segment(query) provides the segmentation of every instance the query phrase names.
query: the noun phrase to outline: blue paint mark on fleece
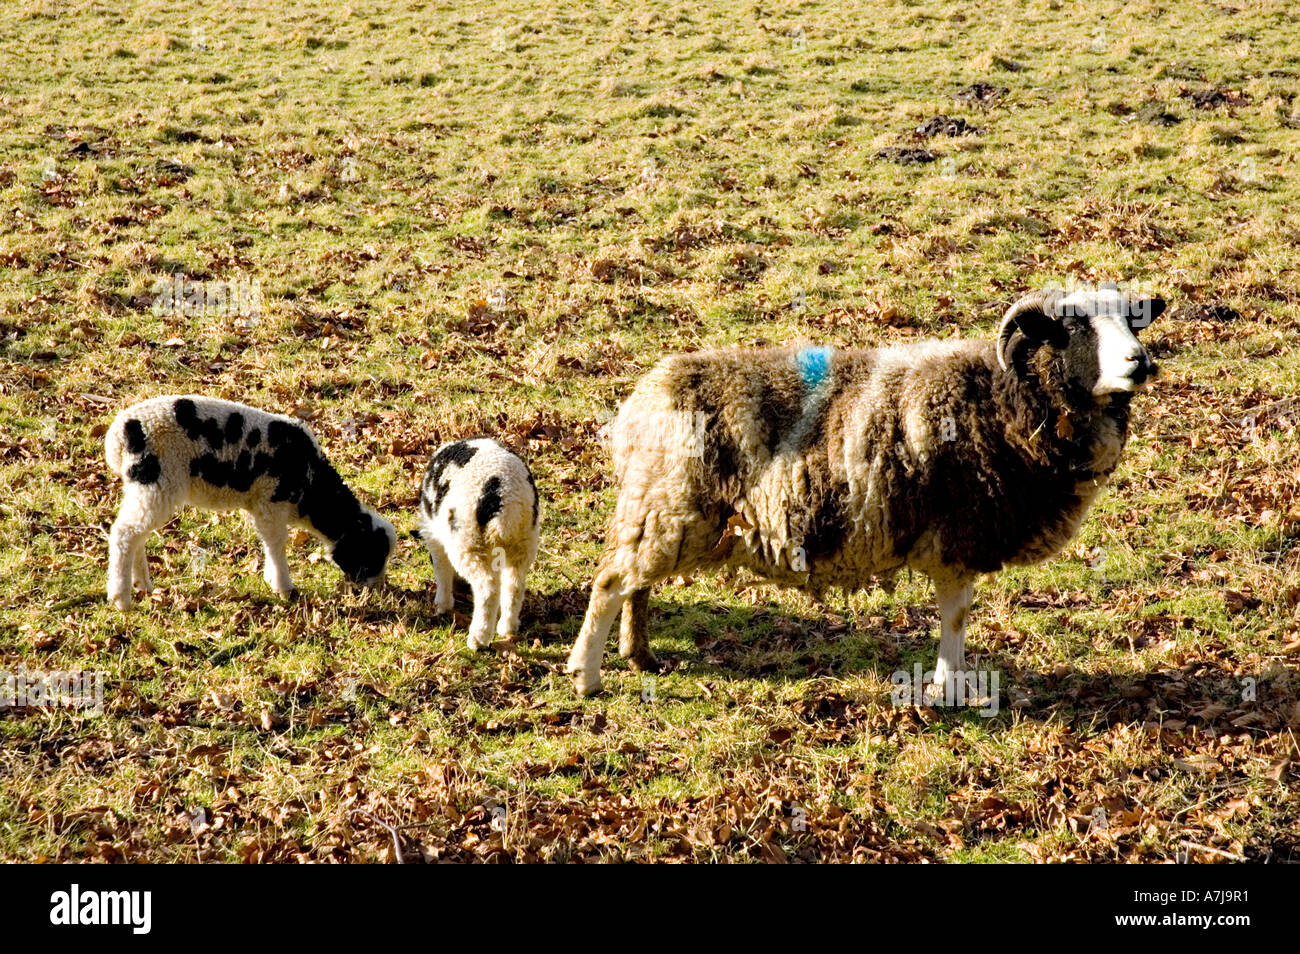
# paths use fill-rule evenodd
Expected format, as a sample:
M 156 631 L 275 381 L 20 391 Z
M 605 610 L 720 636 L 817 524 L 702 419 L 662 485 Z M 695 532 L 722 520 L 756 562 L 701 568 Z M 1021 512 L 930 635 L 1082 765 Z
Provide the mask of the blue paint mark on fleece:
M 795 358 L 797 369 L 804 387 L 810 391 L 818 389 L 827 379 L 830 373 L 830 363 L 835 349 L 827 346 L 807 346 L 797 352 Z

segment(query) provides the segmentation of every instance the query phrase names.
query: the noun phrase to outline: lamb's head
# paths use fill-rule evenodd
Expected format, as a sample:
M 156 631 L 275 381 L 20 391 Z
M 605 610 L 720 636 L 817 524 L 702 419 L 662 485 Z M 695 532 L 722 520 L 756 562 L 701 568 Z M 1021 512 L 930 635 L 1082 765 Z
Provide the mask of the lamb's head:
M 396 544 L 396 533 L 393 525 L 368 508 L 363 508 L 356 522 L 343 533 L 335 543 L 330 556 L 350 580 L 364 586 L 372 586 L 382 581 L 387 561 Z
M 1018 331 L 1032 342 L 1060 354 L 1062 369 L 1072 390 L 1099 397 L 1119 393 L 1131 393 L 1147 389 L 1160 371 L 1134 334 L 1159 316 L 1167 306 L 1161 298 L 1129 296 L 1115 288 L 1104 287 L 1066 294 L 1059 290 L 1042 290 L 1025 295 L 1008 310 L 1001 323 L 997 340 L 998 359 L 1003 370 L 1010 368 L 1014 334 Z

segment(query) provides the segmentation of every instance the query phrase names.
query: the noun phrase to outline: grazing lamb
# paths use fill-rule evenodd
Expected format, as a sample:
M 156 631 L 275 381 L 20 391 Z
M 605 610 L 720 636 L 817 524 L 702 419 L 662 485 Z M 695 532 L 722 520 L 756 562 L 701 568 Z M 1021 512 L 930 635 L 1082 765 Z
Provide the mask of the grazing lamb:
M 264 578 L 276 593 L 289 596 L 294 590 L 285 554 L 289 523 L 299 524 L 331 544 L 331 557 L 350 580 L 368 586 L 380 581 L 397 538 L 391 524 L 360 503 L 326 459 L 308 428 L 297 418 L 271 414 L 239 403 L 195 395 L 163 396 L 140 402 L 120 412 L 107 432 L 104 450 L 109 467 L 124 480 L 124 498 L 110 535 L 107 598 L 124 612 L 132 603 L 132 579 L 147 594 L 151 587 L 145 552 L 147 537 L 187 504 L 215 511 L 244 510 L 257 532 L 265 550 Z
M 419 528 L 414 534 L 428 549 L 435 569 L 436 611 L 443 614 L 453 608 L 453 570 L 472 585 L 474 600 L 474 611 L 467 639 L 469 649 L 476 652 L 490 645 L 493 628 L 499 638 L 515 633 L 525 592 L 526 578 L 538 551 L 540 503 L 533 477 L 523 460 L 492 439 L 450 442 L 437 450 L 429 462 L 422 482 L 419 509 Z
M 821 592 L 832 586 L 856 590 L 875 578 L 888 588 L 903 566 L 925 572 L 935 584 L 942 627 L 935 686 L 963 669 L 965 628 L 976 576 L 1012 564 L 1031 564 L 1055 554 L 1073 537 L 1092 502 L 1118 463 L 1126 438 L 1131 396 L 1146 388 L 1158 371 L 1133 333 L 1163 312 L 1165 302 L 1104 289 L 1073 293 L 1039 291 L 1017 301 L 1004 317 L 996 340 L 931 340 L 875 350 L 837 350 L 821 347 L 737 348 L 668 357 L 643 377 L 621 408 L 612 434 L 612 453 L 619 492 L 585 619 L 567 664 L 579 693 L 599 691 L 605 639 L 621 607 L 620 654 L 641 670 L 656 666 L 646 638 L 650 588 L 664 577 L 722 565 L 745 566 L 774 581 Z

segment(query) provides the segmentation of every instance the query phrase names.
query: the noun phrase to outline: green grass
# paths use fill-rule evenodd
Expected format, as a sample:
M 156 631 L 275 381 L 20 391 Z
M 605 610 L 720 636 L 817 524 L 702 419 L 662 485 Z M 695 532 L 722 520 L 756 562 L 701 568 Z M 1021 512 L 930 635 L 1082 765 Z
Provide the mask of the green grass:
M 105 670 L 105 714 L 33 709 L 0 711 L 0 857 L 15 860 L 393 860 L 391 824 L 410 859 L 1167 861 L 1184 841 L 1256 860 L 1294 860 L 1300 507 L 1296 408 L 1270 413 L 1249 440 L 1242 418 L 1297 391 L 1299 70 L 1289 5 L 950 2 L 560 5 L 514 1 L 476 12 L 454 3 L 19 2 L 0 11 L 0 669 Z M 655 592 L 651 633 L 667 671 L 649 681 L 612 659 L 604 696 L 578 701 L 562 673 L 614 496 L 597 433 L 637 377 L 667 351 L 801 338 L 857 347 L 924 336 L 987 335 L 1006 303 L 1030 286 L 1061 280 L 1135 280 L 1168 296 L 1172 308 L 1145 336 L 1168 375 L 1138 406 L 1122 468 L 1066 554 L 980 583 L 969 647 L 1003 678 L 998 716 L 890 705 L 890 673 L 933 661 L 937 623 L 925 580 L 816 601 L 746 579 L 673 581 Z M 185 512 L 150 547 L 158 594 L 125 620 L 104 604 L 105 537 L 119 491 L 102 462 L 102 433 L 117 408 L 147 395 L 194 390 L 304 415 L 357 492 L 409 529 L 422 466 L 440 441 L 476 433 L 501 435 L 527 455 L 548 503 L 520 641 L 478 658 L 464 651 L 466 600 L 454 622 L 433 617 L 429 563 L 406 541 L 383 591 L 350 593 L 315 544 L 290 553 L 302 599 L 284 606 L 261 583 L 254 535 L 239 519 Z M 152 314 L 154 282 L 177 273 L 208 282 L 257 279 L 263 306 L 257 317 Z M 983 132 L 914 142 L 910 130 L 943 112 Z M 952 99 L 976 81 L 1008 90 L 987 110 Z M 902 165 L 876 153 L 895 146 L 933 150 L 934 162 Z

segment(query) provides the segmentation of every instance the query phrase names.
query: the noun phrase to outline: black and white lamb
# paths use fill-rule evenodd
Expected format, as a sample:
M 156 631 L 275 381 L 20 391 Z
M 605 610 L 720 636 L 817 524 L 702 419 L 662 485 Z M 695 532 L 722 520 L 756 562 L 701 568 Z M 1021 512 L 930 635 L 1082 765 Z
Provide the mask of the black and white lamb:
M 429 551 L 434 566 L 436 587 L 435 608 L 440 614 L 452 610 L 453 570 L 470 583 L 474 598 L 474 611 L 467 639 L 469 649 L 476 652 L 491 644 L 493 629 L 498 637 L 507 638 L 516 632 L 528 574 L 538 550 L 540 502 L 533 476 L 523 460 L 490 438 L 447 443 L 433 454 L 422 481 L 419 508 L 419 528 L 415 534 Z
M 304 527 L 331 545 L 331 557 L 351 581 L 364 585 L 379 583 L 396 541 L 393 525 L 359 502 L 328 461 L 304 422 L 230 401 L 195 395 L 161 396 L 121 410 L 105 435 L 105 454 L 109 467 L 124 480 L 123 500 L 109 536 L 108 600 L 125 612 L 132 603 L 132 581 L 147 594 L 151 587 L 145 551 L 148 534 L 164 525 L 186 504 L 217 511 L 244 510 L 260 538 L 265 552 L 264 578 L 276 593 L 289 596 L 294 590 L 285 553 L 290 523 Z
M 1157 370 L 1133 332 L 1161 314 L 1165 302 L 1104 288 L 1067 295 L 1057 291 L 1028 294 L 1007 311 L 995 340 L 931 340 L 875 350 L 836 350 L 822 347 L 736 348 L 668 357 L 644 376 L 622 406 L 611 434 L 618 499 L 585 618 L 567 664 L 579 693 L 599 691 L 604 647 L 614 617 L 622 610 L 620 653 L 639 669 L 656 665 L 646 637 L 650 587 L 667 576 L 726 565 L 747 567 L 770 579 L 820 592 L 829 587 L 860 589 L 874 578 L 887 586 L 904 566 L 925 572 L 935 584 L 942 629 L 934 683 L 941 686 L 963 669 L 965 628 L 977 575 L 1046 559 L 1067 544 L 1118 462 L 1126 440 L 1131 396 L 1147 387 Z

